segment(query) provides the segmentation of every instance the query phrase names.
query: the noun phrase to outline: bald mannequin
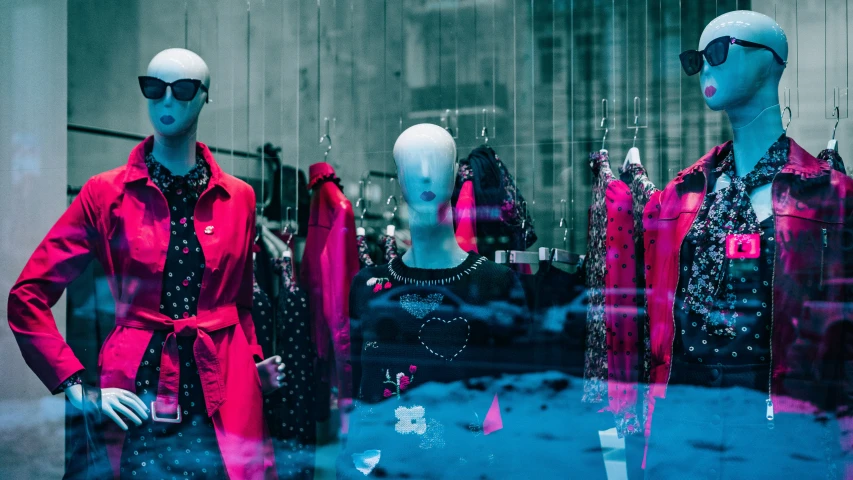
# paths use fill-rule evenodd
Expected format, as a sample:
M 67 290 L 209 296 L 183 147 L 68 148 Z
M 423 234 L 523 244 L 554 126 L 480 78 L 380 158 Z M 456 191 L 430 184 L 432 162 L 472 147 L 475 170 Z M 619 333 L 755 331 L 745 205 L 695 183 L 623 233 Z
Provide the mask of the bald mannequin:
M 397 139 L 393 151 L 403 197 L 408 204 L 412 246 L 402 257 L 404 264 L 411 267 L 430 269 L 443 269 L 456 267 L 469 256 L 458 244 L 454 233 L 451 199 L 455 184 L 457 168 L 455 143 L 451 135 L 443 128 L 430 124 L 419 124 L 406 129 Z
M 168 168 L 171 173 L 177 176 L 186 175 L 196 162 L 196 139 L 199 114 L 208 99 L 207 89 L 210 83 L 210 73 L 207 65 L 199 55 L 186 49 L 172 48 L 160 52 L 150 62 L 147 69 L 147 76 L 155 77 L 168 83 L 183 79 L 200 80 L 205 89 L 199 89 L 194 97 L 187 102 L 174 99 L 171 87 L 167 88 L 162 99 L 147 99 L 149 119 L 154 129 L 152 153 L 157 162 Z M 148 418 L 148 409 L 135 393 L 119 388 L 103 388 L 101 392 L 101 402 L 99 406 L 104 414 L 126 431 L 127 425 L 121 416 L 126 417 L 138 425 Z M 256 364 L 265 394 L 279 388 L 284 377 L 284 366 L 279 356 L 273 356 Z M 74 407 L 82 408 L 83 398 L 83 386 L 73 384 L 64 391 Z
M 191 101 L 179 101 L 174 98 L 171 88 L 167 88 L 165 95 L 161 99 L 147 100 L 149 119 L 154 129 L 154 140 L 152 155 L 175 175 L 185 175 L 195 163 L 198 117 L 204 105 L 208 100 L 208 93 L 200 89 Z M 210 82 L 209 68 L 201 57 L 189 50 L 178 48 L 172 48 L 160 52 L 149 62 L 146 75 L 158 78 L 166 82 L 172 82 L 182 79 L 200 79 L 205 88 L 209 88 Z
M 737 174 L 742 176 L 752 171 L 760 159 L 784 132 L 779 109 L 778 88 L 785 66 L 779 64 L 769 50 L 731 45 L 725 62 L 716 66 L 710 66 L 706 59 L 700 73 L 700 87 L 708 107 L 715 111 L 725 110 L 732 125 L 734 154 Z M 702 50 L 714 39 L 724 36 L 728 36 L 765 45 L 773 49 L 783 60 L 787 61 L 788 53 L 787 37 L 778 24 L 770 17 L 753 11 L 733 11 L 720 16 L 710 22 L 701 35 L 698 49 Z M 772 215 L 771 184 L 755 188 L 749 195 L 759 222 Z M 715 186 L 715 191 L 730 184 L 729 178 L 722 175 Z

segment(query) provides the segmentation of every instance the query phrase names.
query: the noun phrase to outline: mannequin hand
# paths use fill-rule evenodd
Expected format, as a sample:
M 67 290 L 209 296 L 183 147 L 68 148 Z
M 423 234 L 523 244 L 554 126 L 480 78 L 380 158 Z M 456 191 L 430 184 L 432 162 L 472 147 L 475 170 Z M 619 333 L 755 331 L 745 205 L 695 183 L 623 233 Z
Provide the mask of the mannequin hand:
M 126 431 L 128 429 L 127 425 L 117 413 L 120 413 L 131 420 L 138 426 L 142 424 L 142 420 L 148 420 L 148 409 L 137 395 L 129 391 L 118 388 L 106 388 L 101 390 L 101 402 L 100 407 L 102 414 L 113 420 L 121 429 Z M 75 408 L 82 409 L 83 397 L 83 389 L 82 385 L 74 385 L 64 390 L 69 400 Z
M 285 367 L 280 356 L 273 356 L 256 364 L 261 382 L 263 394 L 267 394 L 276 390 L 282 386 L 281 383 L 285 378 L 284 371 Z

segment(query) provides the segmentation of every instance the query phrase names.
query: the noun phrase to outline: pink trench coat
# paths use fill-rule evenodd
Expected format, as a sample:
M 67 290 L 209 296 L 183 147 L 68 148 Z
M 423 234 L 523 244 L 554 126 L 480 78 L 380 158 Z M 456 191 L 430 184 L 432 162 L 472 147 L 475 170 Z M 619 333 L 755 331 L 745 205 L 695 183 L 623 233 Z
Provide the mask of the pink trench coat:
M 197 143 L 197 149 L 211 167 L 211 180 L 195 206 L 195 227 L 206 259 L 197 316 L 174 321 L 159 313 L 163 273 L 170 233 L 170 217 L 166 199 L 150 180 L 144 159 L 154 143 L 151 136 L 133 149 L 126 165 L 93 177 L 35 250 L 9 295 L 8 318 L 25 361 L 51 392 L 66 379 L 83 368 L 59 332 L 50 309 L 59 299 L 67 285 L 79 275 L 93 258 L 104 266 L 116 304 L 116 325 L 101 349 L 99 359 L 101 388 L 114 387 L 134 391 L 137 370 L 154 330 L 167 330 L 178 335 L 195 335 L 194 352 L 203 386 L 208 412 L 212 417 L 226 469 L 232 479 L 275 478 L 274 457 L 263 419 L 261 386 L 254 359 L 263 359 L 251 317 L 252 297 L 252 258 L 250 254 L 255 228 L 255 194 L 247 184 L 223 172 L 204 143 Z M 175 368 L 162 368 L 157 404 L 177 409 L 177 350 L 170 351 L 168 338 L 162 360 Z M 110 422 L 106 445 L 117 476 L 124 434 Z M 171 412 L 157 414 L 172 417 Z

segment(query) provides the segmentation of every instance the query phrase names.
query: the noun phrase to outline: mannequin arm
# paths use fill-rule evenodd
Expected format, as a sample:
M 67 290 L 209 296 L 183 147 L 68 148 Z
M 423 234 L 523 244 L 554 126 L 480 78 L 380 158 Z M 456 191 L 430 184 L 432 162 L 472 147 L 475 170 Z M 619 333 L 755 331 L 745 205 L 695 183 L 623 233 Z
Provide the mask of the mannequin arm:
M 9 294 L 8 303 L 8 320 L 25 361 L 48 389 L 54 392 L 62 382 L 84 368 L 58 330 L 51 309 L 59 300 L 67 285 L 80 275 L 94 257 L 97 242 L 98 208 L 93 178 L 85 184 L 80 193 L 38 246 Z

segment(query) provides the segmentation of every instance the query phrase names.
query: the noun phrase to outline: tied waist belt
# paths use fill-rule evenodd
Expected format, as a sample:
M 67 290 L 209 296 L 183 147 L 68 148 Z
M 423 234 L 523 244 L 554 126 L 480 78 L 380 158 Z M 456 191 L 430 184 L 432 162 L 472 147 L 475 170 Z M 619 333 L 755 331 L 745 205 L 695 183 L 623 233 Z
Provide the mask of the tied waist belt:
M 180 381 L 180 364 L 177 341 L 177 336 L 196 336 L 193 345 L 193 353 L 201 381 L 208 415 L 212 416 L 225 400 L 224 379 L 215 344 L 208 333 L 235 325 L 239 322 L 239 318 L 236 305 L 229 305 L 212 310 L 201 312 L 197 315 L 182 319 L 172 319 L 158 312 L 131 307 L 126 314 L 116 320 L 117 326 L 151 330 L 169 330 L 161 354 L 160 373 L 156 399 L 151 406 L 152 420 L 169 423 L 180 423 L 182 418 L 180 405 L 178 400 Z

